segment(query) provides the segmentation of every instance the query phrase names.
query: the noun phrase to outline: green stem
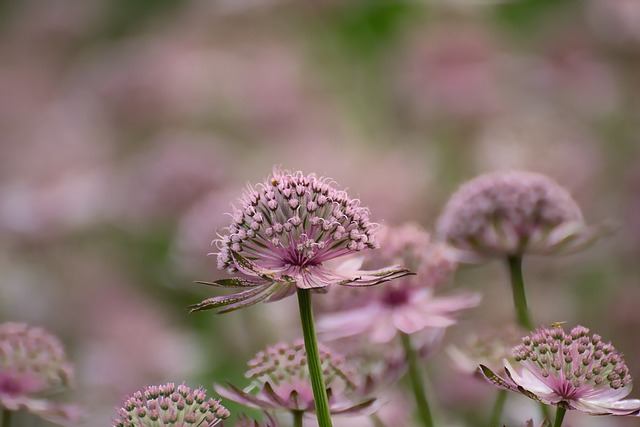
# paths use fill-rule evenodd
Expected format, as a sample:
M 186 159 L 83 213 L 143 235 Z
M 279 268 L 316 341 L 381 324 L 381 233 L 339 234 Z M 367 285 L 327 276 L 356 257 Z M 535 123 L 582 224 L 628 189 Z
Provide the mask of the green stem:
M 522 255 L 510 255 L 507 259 L 513 296 L 513 300 L 516 312 L 518 324 L 527 330 L 531 332 L 534 328 L 530 312 L 527 305 L 524 281 L 522 270 Z M 550 419 L 549 411 L 547 406 L 541 403 L 540 408 L 545 419 Z
M 428 403 L 420 370 L 418 365 L 417 356 L 412 344 L 410 336 L 408 334 L 402 333 L 400 334 L 408 364 L 408 371 L 412 386 L 420 418 L 424 427 L 433 427 L 434 425 L 432 413 Z
M 516 312 L 518 324 L 527 330 L 530 331 L 534 329 L 529 310 L 527 305 L 522 268 L 522 255 L 512 255 L 507 258 L 509 270 L 514 304 Z
M 2 427 L 10 427 L 11 423 L 11 419 L 12 417 L 13 411 L 12 411 L 5 408 L 2 411 Z
M 293 427 L 303 427 L 303 419 L 304 411 L 295 410 L 291 411 L 293 418 Z
M 298 289 L 297 292 L 300 316 L 302 327 L 308 366 L 311 379 L 312 386 L 316 409 L 316 413 L 319 427 L 332 427 L 328 400 L 319 353 L 314 324 L 311 297 L 311 291 L 307 289 Z
M 566 412 L 566 409 L 559 407 L 558 407 L 556 411 L 556 415 L 553 427 L 561 427 L 563 422 L 564 417 Z
M 385 425 L 381 418 L 375 413 L 369 416 L 373 426 L 376 427 L 385 427 Z
M 493 409 L 490 422 L 489 427 L 494 427 L 499 426 L 499 423 L 502 416 L 503 411 L 507 397 L 507 390 L 499 390 L 497 396 Z

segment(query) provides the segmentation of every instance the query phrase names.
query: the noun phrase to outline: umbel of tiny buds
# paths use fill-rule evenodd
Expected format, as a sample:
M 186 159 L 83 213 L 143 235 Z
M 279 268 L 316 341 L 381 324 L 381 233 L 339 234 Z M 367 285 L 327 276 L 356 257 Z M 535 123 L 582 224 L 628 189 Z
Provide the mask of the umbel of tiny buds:
M 142 391 L 138 391 L 125 400 L 123 407 L 118 410 L 119 418 L 113 421 L 112 427 L 214 427 L 230 416 L 229 411 L 221 405 L 219 400 L 215 400 L 206 396 L 206 390 L 201 387 L 193 390 L 183 384 L 177 386 L 173 383 L 168 383 L 164 385 L 147 387 Z
M 79 413 L 78 408 L 70 405 L 64 405 L 48 400 L 43 399 L 39 396 L 63 390 L 69 386 L 73 376 L 73 368 L 68 360 L 61 342 L 55 337 L 40 327 L 32 327 L 23 323 L 8 322 L 0 325 L 0 405 L 4 411 L 12 411 L 25 410 L 57 423 L 69 421 L 78 417 Z
M 623 400 L 631 391 L 631 378 L 626 364 L 611 343 L 604 343 L 598 334 L 590 335 L 588 329 L 582 326 L 576 326 L 568 334 L 560 326 L 551 328 L 540 328 L 522 339 L 522 343 L 513 349 L 514 362 L 504 361 L 505 377 L 500 377 L 485 365 L 480 365 L 479 372 L 489 381 L 499 388 L 520 393 L 543 404 L 556 406 L 561 410 L 575 410 L 591 415 L 628 415 L 640 412 L 640 400 L 634 399 Z
M 373 271 L 363 271 L 349 262 L 344 267 L 331 268 L 325 263 L 376 246 L 375 233 L 378 227 L 370 221 L 368 209 L 360 206 L 359 200 L 350 198 L 344 191 L 334 189 L 331 179 L 273 168 L 273 173 L 263 183 L 253 187 L 249 186 L 234 208 L 231 224 L 215 243 L 217 249 L 218 268 L 234 273 L 238 272 L 245 276 L 219 280 L 212 283 L 198 282 L 221 287 L 245 288 L 245 291 L 228 296 L 215 297 L 191 306 L 192 311 L 222 308 L 221 312 L 228 312 L 262 302 L 273 302 L 294 294 L 297 289 L 321 290 L 331 285 L 371 286 L 409 274 L 407 270 L 397 266 L 393 266 Z
M 449 200 L 437 222 L 437 235 L 458 251 L 460 260 L 471 261 L 487 258 L 517 256 L 527 253 L 550 255 L 578 249 L 595 238 L 596 233 L 585 224 L 581 210 L 568 191 L 549 177 L 537 173 L 518 171 L 499 171 L 481 175 L 464 184 Z
M 252 383 L 243 390 L 228 383 L 228 388 L 215 386 L 216 392 L 225 398 L 242 404 L 267 410 L 287 410 L 291 412 L 311 413 L 316 411 L 309 372 L 307 365 L 307 356 L 303 341 L 299 340 L 292 345 L 285 343 L 279 343 L 260 352 L 248 362 L 249 369 L 245 375 Z M 321 345 L 319 349 L 321 365 L 329 399 L 329 408 L 332 414 L 359 414 L 365 412 L 376 399 L 354 402 L 356 392 L 360 389 L 355 370 L 346 362 L 343 356 Z

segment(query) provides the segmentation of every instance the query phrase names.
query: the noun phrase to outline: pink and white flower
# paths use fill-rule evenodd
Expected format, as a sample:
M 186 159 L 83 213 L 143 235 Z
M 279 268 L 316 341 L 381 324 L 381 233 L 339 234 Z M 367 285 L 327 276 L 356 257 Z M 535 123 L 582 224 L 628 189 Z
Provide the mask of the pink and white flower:
M 598 334 L 589 335 L 589 329 L 582 326 L 575 326 L 568 334 L 560 327 L 538 329 L 529 336 L 523 338 L 522 343 L 513 349 L 515 360 L 513 364 L 505 359 L 504 363 L 505 377 L 499 376 L 484 365 L 480 365 L 479 373 L 500 389 L 517 392 L 541 403 L 560 407 L 564 409 L 575 410 L 591 415 L 628 415 L 637 414 L 640 410 L 640 399 L 623 399 L 631 393 L 632 386 L 628 368 L 621 357 L 611 343 L 604 343 Z
M 255 187 L 248 187 L 239 201 L 240 207 L 234 207 L 231 224 L 215 243 L 219 250 L 217 254 L 218 267 L 245 276 L 219 280 L 212 283 L 198 282 L 223 287 L 249 288 L 244 291 L 233 295 L 212 298 L 191 306 L 193 311 L 224 307 L 220 312 L 227 312 L 262 302 L 273 302 L 294 294 L 298 288 L 320 290 L 332 285 L 371 286 L 411 273 L 398 265 L 371 271 L 346 268 L 334 269 L 327 267 L 326 262 L 377 246 L 375 236 L 378 226 L 370 222 L 368 209 L 360 206 L 359 200 L 350 198 L 345 192 L 333 188 L 331 180 L 311 174 L 306 176 L 299 172 L 292 173 L 275 167 L 272 175 Z

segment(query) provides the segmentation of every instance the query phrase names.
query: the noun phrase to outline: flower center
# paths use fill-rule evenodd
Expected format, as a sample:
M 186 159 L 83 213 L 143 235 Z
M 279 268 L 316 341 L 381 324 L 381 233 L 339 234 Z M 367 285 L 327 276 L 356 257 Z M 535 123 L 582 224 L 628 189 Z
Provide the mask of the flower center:
M 409 301 L 410 294 L 408 290 L 400 288 L 390 286 L 386 289 L 382 299 L 382 303 L 387 306 L 394 307 L 404 305 Z

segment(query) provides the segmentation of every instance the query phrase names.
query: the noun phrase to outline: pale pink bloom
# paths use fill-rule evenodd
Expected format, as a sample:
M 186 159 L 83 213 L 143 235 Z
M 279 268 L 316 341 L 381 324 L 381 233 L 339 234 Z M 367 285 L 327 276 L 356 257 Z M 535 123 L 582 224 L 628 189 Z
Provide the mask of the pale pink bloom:
M 249 369 L 245 375 L 252 383 L 243 390 L 229 384 L 227 388 L 219 386 L 215 387 L 216 392 L 225 398 L 249 406 L 269 410 L 279 410 L 315 412 L 315 404 L 309 371 L 307 364 L 307 357 L 303 341 L 299 340 L 292 345 L 281 343 L 266 348 L 248 362 Z M 375 399 L 356 401 L 358 397 L 357 391 L 359 387 L 356 371 L 345 360 L 343 356 L 321 345 L 319 345 L 319 354 L 329 401 L 329 408 L 332 414 L 356 414 L 366 412 Z
M 359 200 L 350 198 L 345 192 L 334 188 L 330 179 L 274 168 L 272 175 L 255 187 L 249 186 L 239 201 L 240 207 L 234 207 L 231 224 L 215 243 L 219 251 L 217 255 L 218 267 L 233 273 L 241 273 L 246 276 L 220 280 L 207 284 L 223 287 L 249 288 L 242 292 L 228 296 L 211 298 L 191 307 L 193 311 L 224 307 L 220 312 L 227 312 L 262 302 L 273 302 L 292 295 L 299 289 L 321 290 L 331 285 L 370 286 L 410 274 L 407 270 L 396 265 L 372 271 L 365 271 L 354 265 L 347 265 L 334 269 L 327 267 L 326 262 L 377 246 L 375 236 L 377 225 L 369 221 L 369 210 L 360 206 Z
M 439 331 L 456 323 L 460 311 L 479 305 L 480 295 L 473 293 L 465 293 L 447 296 L 436 295 L 435 289 L 456 267 L 445 246 L 431 242 L 429 234 L 417 226 L 408 224 L 402 227 L 385 229 L 380 235 L 381 248 L 377 255 L 380 261 L 387 262 L 401 263 L 416 272 L 416 276 L 408 276 L 374 289 L 369 290 L 355 307 L 324 316 L 318 323 L 318 331 L 327 339 L 335 339 L 365 334 L 369 340 L 378 343 L 389 342 L 400 333 L 411 334 L 426 330 Z
M 508 324 L 502 327 L 495 327 L 477 334 L 471 335 L 463 345 L 451 345 L 446 349 L 454 368 L 461 373 L 472 375 L 478 375 L 477 368 L 480 364 L 488 367 L 492 370 L 501 370 L 504 359 L 512 359 L 512 348 L 517 345 L 523 335 L 523 329 L 515 325 Z
M 548 255 L 578 249 L 594 239 L 595 231 L 586 225 L 580 208 L 567 190 L 548 177 L 538 173 L 518 171 L 499 171 L 480 175 L 461 186 L 448 201 L 437 223 L 438 237 L 458 252 L 458 259 L 469 261 L 493 257 L 501 257 L 531 253 Z
M 148 386 L 142 391 L 138 391 L 126 399 L 122 407 L 117 412 L 119 418 L 113 420 L 112 427 L 161 427 L 165 426 L 180 427 L 189 427 L 193 426 L 212 427 L 219 425 L 221 421 L 229 417 L 230 413 L 219 401 L 206 396 L 207 391 L 202 387 L 192 390 L 184 384 L 176 386 L 173 382 L 158 386 Z
M 73 368 L 68 360 L 62 345 L 58 339 L 41 328 L 31 327 L 22 323 L 9 323 L 0 324 L 0 406 L 9 411 L 26 410 L 53 422 L 66 422 L 79 418 L 79 408 L 69 405 L 63 405 L 47 399 L 42 399 L 43 395 L 63 390 L 69 387 L 73 377 Z
M 625 415 L 636 414 L 640 409 L 640 400 L 634 399 L 623 400 L 631 391 L 632 381 L 625 363 L 611 343 L 604 343 L 598 334 L 589 335 L 589 330 L 582 326 L 577 326 L 567 333 L 560 327 L 548 328 L 542 327 L 522 339 L 522 343 L 513 349 L 514 362 L 504 361 L 505 377 L 500 377 L 485 365 L 480 365 L 479 373 L 500 389 L 517 392 L 541 403 L 578 411 L 591 415 Z
M 244 414 L 239 414 L 236 420 L 235 427 L 279 427 L 280 425 L 278 419 L 265 412 L 263 414 L 263 421 L 261 422 L 253 419 Z

